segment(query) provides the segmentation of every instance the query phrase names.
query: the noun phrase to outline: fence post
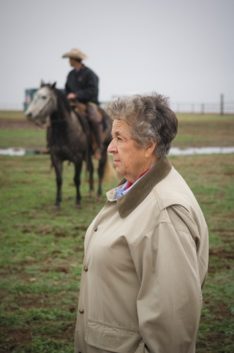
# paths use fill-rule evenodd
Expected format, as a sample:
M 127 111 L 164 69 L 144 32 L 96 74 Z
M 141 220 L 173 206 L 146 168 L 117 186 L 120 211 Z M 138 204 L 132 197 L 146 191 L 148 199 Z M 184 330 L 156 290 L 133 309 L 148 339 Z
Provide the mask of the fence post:
M 220 96 L 220 115 L 224 115 L 224 96 L 222 93 Z
M 205 104 L 203 102 L 201 105 L 201 114 L 204 114 L 205 110 Z

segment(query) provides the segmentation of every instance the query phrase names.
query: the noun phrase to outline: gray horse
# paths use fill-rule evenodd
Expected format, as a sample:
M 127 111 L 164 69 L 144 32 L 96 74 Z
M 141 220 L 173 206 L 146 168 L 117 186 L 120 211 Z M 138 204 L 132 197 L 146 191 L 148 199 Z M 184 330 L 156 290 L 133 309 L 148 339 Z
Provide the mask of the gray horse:
M 84 161 L 87 163 L 87 169 L 89 173 L 89 187 L 92 192 L 94 188 L 94 178 L 93 180 L 94 169 L 92 159 L 92 146 L 90 136 L 87 132 L 87 126 L 83 127 L 87 122 L 77 109 L 75 111 L 70 105 L 62 91 L 56 88 L 56 84 L 46 84 L 42 83 L 35 95 L 25 114 L 29 120 L 38 125 L 47 125 L 47 144 L 50 153 L 52 165 L 55 169 L 57 190 L 56 193 L 55 205 L 59 207 L 62 200 L 62 180 L 63 161 L 69 161 L 74 163 L 75 170 L 74 181 L 76 188 L 76 203 L 79 208 L 81 199 L 80 189 L 82 165 Z M 107 147 L 111 139 L 111 121 L 104 111 L 100 110 L 103 116 L 103 148 L 101 152 L 101 157 L 98 162 L 97 172 L 98 176 L 98 185 L 97 194 L 99 197 L 102 193 L 102 185 L 106 163 L 108 163 L 107 152 Z

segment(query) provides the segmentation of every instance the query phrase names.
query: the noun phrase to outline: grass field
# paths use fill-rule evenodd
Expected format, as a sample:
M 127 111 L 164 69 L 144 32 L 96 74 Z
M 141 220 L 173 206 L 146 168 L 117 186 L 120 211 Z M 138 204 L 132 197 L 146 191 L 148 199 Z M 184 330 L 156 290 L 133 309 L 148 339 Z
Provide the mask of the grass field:
M 44 155 L 20 157 L 0 157 L 0 325 L 0 353 L 73 353 L 73 336 L 83 254 L 83 243 L 85 231 L 90 221 L 102 206 L 105 199 L 96 200 L 89 196 L 86 181 L 83 175 L 82 197 L 82 209 L 78 210 L 74 206 L 75 194 L 72 180 L 73 176 L 73 166 L 66 164 L 63 190 L 64 198 L 61 210 L 57 211 L 53 206 L 55 189 L 54 174 L 50 167 L 49 156 Z M 210 230 L 210 259 L 209 272 L 203 292 L 204 302 L 197 344 L 197 353 L 234 353 L 234 322 L 233 318 L 234 308 L 233 258 L 234 240 L 234 155 L 224 155 L 169 157 L 172 162 L 185 178 L 196 195 L 205 215 Z M 178 147 L 203 146 L 233 146 L 234 116 L 181 115 L 179 133 L 174 145 Z M 1 147 L 44 147 L 44 131 L 25 124 L 22 115 L 16 116 L 12 113 L 9 117 L 0 112 L 0 135 Z M 112 187 L 110 183 L 105 185 L 105 189 Z

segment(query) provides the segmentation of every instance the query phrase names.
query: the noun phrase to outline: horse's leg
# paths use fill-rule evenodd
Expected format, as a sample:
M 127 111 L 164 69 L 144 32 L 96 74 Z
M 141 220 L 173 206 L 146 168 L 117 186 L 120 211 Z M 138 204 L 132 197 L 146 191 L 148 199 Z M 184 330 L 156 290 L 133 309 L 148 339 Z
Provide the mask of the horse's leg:
M 90 162 L 89 178 L 89 190 L 90 194 L 92 194 L 94 190 L 94 168 L 92 158 Z
M 62 200 L 62 182 L 63 182 L 62 178 L 63 166 L 63 162 L 59 159 L 55 157 L 52 157 L 52 163 L 55 170 L 56 178 L 56 184 L 57 188 L 56 193 L 55 206 L 59 208 Z
M 102 151 L 101 157 L 98 164 L 98 184 L 97 195 L 98 197 L 102 195 L 102 185 L 104 176 L 105 168 L 107 160 L 107 151 L 106 149 Z
M 93 178 L 94 172 L 94 168 L 92 158 L 92 153 L 90 149 L 89 149 L 88 153 L 86 159 L 87 157 L 87 168 L 88 174 L 89 190 L 89 191 L 91 195 L 94 189 L 94 176 Z
M 75 167 L 74 182 L 76 189 L 76 204 L 78 208 L 80 208 L 81 200 L 80 186 L 81 182 L 81 175 L 82 165 L 82 161 L 75 163 Z

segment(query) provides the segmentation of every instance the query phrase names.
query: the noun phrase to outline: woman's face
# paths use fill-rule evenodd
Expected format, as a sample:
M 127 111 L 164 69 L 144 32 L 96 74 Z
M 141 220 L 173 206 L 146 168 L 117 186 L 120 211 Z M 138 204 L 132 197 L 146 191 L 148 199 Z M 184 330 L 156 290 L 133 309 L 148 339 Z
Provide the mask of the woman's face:
M 132 139 L 131 131 L 131 127 L 123 120 L 114 120 L 112 128 L 112 140 L 108 147 L 108 152 L 112 154 L 114 167 L 117 173 L 121 177 L 125 177 L 129 181 L 134 182 L 142 174 L 154 164 L 156 159 L 154 152 L 155 147 L 155 143 L 150 143 L 149 146 L 145 147 L 140 146 L 136 141 Z

